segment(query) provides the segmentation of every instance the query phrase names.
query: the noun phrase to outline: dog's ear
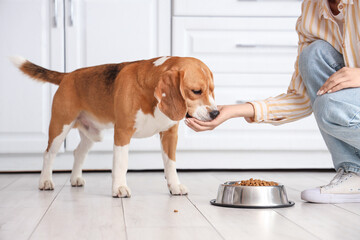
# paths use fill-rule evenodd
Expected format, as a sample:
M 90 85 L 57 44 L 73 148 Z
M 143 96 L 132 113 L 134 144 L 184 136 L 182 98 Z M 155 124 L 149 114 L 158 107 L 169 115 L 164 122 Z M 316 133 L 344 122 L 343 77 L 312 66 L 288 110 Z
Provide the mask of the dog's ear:
M 187 110 L 186 104 L 184 99 L 182 86 L 183 84 L 184 72 L 181 72 L 173 70 L 169 70 L 162 74 L 157 85 L 155 89 L 155 96 L 158 101 L 158 106 L 161 112 L 162 112 L 172 120 L 174 121 L 178 121 L 185 117 Z
M 213 99 L 215 99 L 214 90 L 213 92 L 214 88 L 214 81 L 213 74 L 210 70 L 210 77 L 211 75 L 210 81 L 209 88 L 212 89 L 211 96 L 212 94 Z

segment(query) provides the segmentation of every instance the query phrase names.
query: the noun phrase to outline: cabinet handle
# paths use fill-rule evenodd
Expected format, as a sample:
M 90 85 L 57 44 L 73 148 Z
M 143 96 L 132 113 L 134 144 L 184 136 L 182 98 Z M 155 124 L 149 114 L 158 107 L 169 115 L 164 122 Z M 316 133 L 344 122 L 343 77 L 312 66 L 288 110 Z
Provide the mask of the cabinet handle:
M 53 1 L 53 11 L 52 24 L 53 28 L 57 28 L 58 23 L 57 25 L 58 11 L 58 4 L 57 0 L 53 0 L 52 3 Z
M 69 26 L 73 26 L 74 25 L 74 21 L 73 17 L 74 13 L 74 7 L 73 0 L 69 0 L 70 11 L 69 16 Z
M 251 44 L 236 44 L 236 48 L 295 48 L 298 46 L 294 45 L 269 45 L 263 44 L 259 45 Z

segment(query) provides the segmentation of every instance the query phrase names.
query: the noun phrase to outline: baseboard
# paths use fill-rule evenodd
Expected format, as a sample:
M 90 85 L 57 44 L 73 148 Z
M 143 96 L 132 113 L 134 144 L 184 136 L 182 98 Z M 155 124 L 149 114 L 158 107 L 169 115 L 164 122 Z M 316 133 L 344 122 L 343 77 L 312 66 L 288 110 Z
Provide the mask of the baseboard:
M 330 155 L 327 151 L 179 151 L 177 154 L 177 168 L 180 169 L 272 169 L 331 169 L 333 166 Z M 39 171 L 42 167 L 42 154 L 0 154 L 0 171 L 4 172 L 19 171 Z M 148 152 L 129 152 L 129 170 L 140 170 L 163 169 L 163 165 L 160 152 L 156 151 Z M 112 167 L 112 152 L 90 152 L 84 164 L 84 170 L 110 170 Z M 71 170 L 73 163 L 73 157 L 72 153 L 59 153 L 54 162 L 54 170 L 60 170 L 64 171 Z

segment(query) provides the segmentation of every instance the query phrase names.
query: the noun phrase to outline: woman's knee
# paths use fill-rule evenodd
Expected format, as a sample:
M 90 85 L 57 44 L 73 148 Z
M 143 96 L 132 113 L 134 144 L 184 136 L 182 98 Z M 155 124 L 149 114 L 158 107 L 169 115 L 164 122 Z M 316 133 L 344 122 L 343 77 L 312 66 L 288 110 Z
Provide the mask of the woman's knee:
M 323 40 L 317 40 L 312 43 L 304 49 L 301 53 L 299 57 L 299 70 L 301 75 L 304 76 L 308 75 L 309 73 L 313 72 L 312 69 L 316 68 L 324 64 L 325 63 L 330 62 L 327 59 L 332 51 L 336 51 L 329 43 Z

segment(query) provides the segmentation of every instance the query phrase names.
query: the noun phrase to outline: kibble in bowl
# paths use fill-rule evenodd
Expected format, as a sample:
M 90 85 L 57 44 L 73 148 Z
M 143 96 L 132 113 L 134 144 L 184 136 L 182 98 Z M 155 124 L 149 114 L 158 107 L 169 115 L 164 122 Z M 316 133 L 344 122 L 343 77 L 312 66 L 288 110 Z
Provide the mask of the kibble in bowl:
M 242 180 L 239 182 L 235 182 L 231 185 L 238 186 L 276 186 L 280 185 L 276 182 L 272 181 L 268 181 L 257 179 L 250 178 L 249 180 Z
M 282 185 L 277 182 L 251 178 L 247 180 L 233 181 L 229 181 L 219 185 L 217 197 L 209 202 L 213 205 L 227 207 L 252 208 L 267 208 L 286 207 L 290 207 L 294 205 L 294 202 L 288 200 L 286 192 L 284 185 Z

